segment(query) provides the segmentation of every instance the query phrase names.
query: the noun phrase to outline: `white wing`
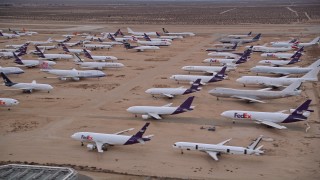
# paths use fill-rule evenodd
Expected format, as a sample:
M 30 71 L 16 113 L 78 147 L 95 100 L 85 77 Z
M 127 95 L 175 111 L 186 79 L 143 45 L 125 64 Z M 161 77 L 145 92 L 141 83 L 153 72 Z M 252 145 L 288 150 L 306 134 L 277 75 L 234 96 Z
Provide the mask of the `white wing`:
M 274 123 L 270 121 L 262 120 L 258 120 L 257 124 L 258 123 L 265 124 L 265 125 L 273 127 L 279 129 L 288 129 L 284 126 L 282 126 L 278 124 Z
M 223 145 L 230 141 L 231 139 L 232 138 L 228 139 L 222 142 L 217 144 L 218 145 Z
M 204 152 L 208 153 L 214 160 L 218 161 L 219 160 L 217 156 L 217 152 L 207 151 Z
M 130 129 L 125 130 L 114 133 L 116 135 L 122 134 L 126 132 L 134 130 L 134 128 L 130 128 Z
M 168 104 L 161 106 L 163 107 L 169 107 L 174 103 L 170 103 Z
M 166 96 L 170 98 L 173 98 L 174 96 L 170 94 L 164 94 L 162 95 Z M 170 107 L 171 105 L 173 103 L 170 103 Z
M 152 113 L 148 113 L 148 115 L 154 118 L 160 120 L 158 119 L 162 119 L 158 114 Z
M 250 101 L 255 102 L 264 103 L 266 102 L 262 101 L 252 98 L 243 96 L 232 96 L 230 97 L 241 99 Z
M 100 142 L 95 142 L 96 144 L 97 149 L 99 153 L 102 153 L 103 152 L 102 147 L 103 144 Z

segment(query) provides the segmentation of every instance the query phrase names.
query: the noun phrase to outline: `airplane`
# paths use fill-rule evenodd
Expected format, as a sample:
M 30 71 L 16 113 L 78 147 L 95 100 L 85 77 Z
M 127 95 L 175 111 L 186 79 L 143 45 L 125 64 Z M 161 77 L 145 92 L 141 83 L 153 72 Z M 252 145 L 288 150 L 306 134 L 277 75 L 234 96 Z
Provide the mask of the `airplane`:
M 0 72 L 6 74 L 6 75 L 13 74 L 21 74 L 25 72 L 20 68 L 16 67 L 4 67 L 0 66 Z
M 81 58 L 76 55 L 75 55 L 77 58 L 76 63 L 78 66 L 79 64 L 81 68 L 96 69 L 101 70 L 105 68 L 121 68 L 125 66 L 121 63 L 105 62 L 84 62 Z
M 301 61 L 300 58 L 302 54 L 298 53 L 297 55 L 290 60 L 262 60 L 257 63 L 262 64 L 269 64 L 273 66 L 282 66 L 287 65 L 294 64 Z
M 18 49 L 22 47 L 28 46 L 30 44 L 28 43 L 23 43 L 25 44 L 12 45 L 13 44 L 7 45 L 4 46 L 7 48 L 11 48 L 9 47 L 13 48 Z
M 304 47 L 301 47 L 300 49 L 293 53 L 262 53 L 261 56 L 264 57 L 274 57 L 280 59 L 287 59 L 294 58 L 298 53 L 303 54 Z
M 235 43 L 232 47 L 228 46 L 219 47 L 213 48 L 209 48 L 205 50 L 207 51 L 213 51 L 220 52 L 231 51 L 235 51 L 238 45 L 238 43 Z
M 228 35 L 229 38 L 235 38 L 240 39 L 241 38 L 250 37 L 252 34 L 251 30 L 248 34 L 240 35 Z
M 32 31 L 26 31 L 24 27 L 22 30 L 23 31 L 14 31 L 20 33 L 22 32 L 27 35 L 33 35 L 38 34 L 38 32 Z M 10 29 L 9 27 L 9 31 L 13 31 Z
M 263 136 L 261 135 L 248 146 L 249 147 L 232 146 L 224 145 L 232 139 L 229 139 L 217 144 L 208 144 L 189 142 L 177 142 L 173 144 L 173 148 L 177 149 L 181 149 L 181 154 L 183 154 L 183 150 L 197 150 L 203 152 L 205 152 L 210 155 L 210 157 L 217 161 L 219 160 L 217 156 L 223 153 L 229 154 L 246 155 L 250 155 L 254 154 L 256 155 L 260 155 L 264 153 L 265 152 L 260 149 L 264 146 L 257 147 L 260 142 L 261 141 Z
M 52 61 L 48 61 L 34 60 L 23 60 L 18 57 L 15 53 L 13 53 L 15 58 L 15 61 L 13 61 L 17 64 L 19 64 L 19 66 L 24 66 L 29 68 L 37 66 L 39 66 L 43 63 L 46 63 L 51 66 L 56 64 L 56 63 Z
M 15 99 L 9 98 L 0 98 L 0 107 L 9 107 L 8 109 L 9 111 L 11 106 L 15 106 L 19 104 L 19 101 Z
M 126 43 L 128 42 L 124 43 L 124 47 L 127 49 L 133 49 L 138 51 L 136 52 L 142 52 L 146 50 L 157 50 L 161 49 L 157 46 L 132 46 L 128 43 Z
M 5 85 L 5 86 L 22 90 L 25 93 L 32 93 L 33 90 L 42 90 L 50 92 L 53 88 L 51 85 L 47 84 L 40 84 L 35 82 L 37 81 L 33 80 L 32 83 L 15 83 L 10 80 L 5 74 L 1 72 L 1 75 L 4 81 Z
M 187 81 L 191 83 L 195 82 L 197 79 L 201 79 L 200 84 L 202 85 L 206 85 L 208 83 L 212 82 L 216 82 L 221 81 L 227 78 L 226 74 L 225 76 L 225 71 L 227 67 L 225 65 L 219 72 L 212 76 L 208 76 L 190 75 L 173 75 L 169 78 L 179 82 L 180 81 Z
M 284 41 L 270 42 L 271 46 L 274 47 L 290 47 L 294 45 L 296 46 L 299 42 L 298 43 L 297 39 L 293 39 L 289 41 Z
M 106 37 L 109 39 L 114 42 L 119 42 L 120 43 L 127 42 L 129 40 L 133 40 L 133 37 L 131 36 L 127 37 L 123 37 L 119 38 L 120 37 L 114 37 L 110 34 Z
M 301 77 L 297 78 L 283 77 L 275 77 L 255 76 L 243 76 L 237 79 L 236 82 L 241 83 L 245 86 L 251 84 L 256 84 L 265 86 L 280 87 L 287 86 L 291 84 L 296 81 L 307 82 L 311 81 L 312 82 L 317 82 L 318 80 L 318 75 L 320 68 L 317 68 L 313 69 Z
M 165 41 L 172 42 L 172 39 L 157 38 L 151 38 L 146 34 L 144 34 L 144 39 L 148 41 Z
M 139 131 L 134 135 L 130 136 L 126 135 L 120 135 L 122 134 L 129 131 L 133 130 L 135 128 L 132 128 L 125 130 L 112 134 L 97 133 L 91 132 L 77 132 L 75 133 L 70 137 L 76 140 L 81 141 L 81 146 L 84 146 L 83 142 L 88 143 L 87 148 L 88 150 L 92 150 L 96 149 L 100 153 L 107 151 L 107 146 L 122 145 L 130 145 L 140 143 L 144 145 L 146 141 L 150 141 L 152 136 L 154 135 L 143 136 L 143 135 L 147 129 L 150 123 L 148 122 L 142 127 L 140 131 Z
M 70 70 L 52 69 L 51 70 L 49 66 L 45 66 L 40 70 L 42 71 L 51 74 L 59 76 L 57 77 L 44 77 L 47 78 L 57 78 L 60 80 L 67 80 L 67 78 L 74 79 L 72 80 L 78 81 L 82 78 L 97 78 L 104 77 L 107 75 L 103 72 L 98 70 L 78 70 L 74 69 L 74 68 Z
M 256 66 L 250 69 L 251 72 L 260 73 L 270 73 L 283 75 L 296 74 L 304 74 L 310 71 L 315 68 L 316 68 L 320 66 L 320 59 L 319 59 L 310 65 L 306 67 L 280 67 L 262 66 Z
M 143 36 L 144 34 L 144 33 L 148 35 L 152 35 L 156 36 L 157 35 L 156 32 L 135 32 L 130 28 L 128 27 L 127 29 L 129 34 L 140 36 Z
M 52 38 L 50 38 L 46 41 L 27 41 L 27 43 L 30 43 L 34 45 L 41 45 L 48 44 L 53 42 Z
M 83 49 L 70 49 L 66 47 L 62 42 L 61 44 L 58 44 L 62 47 L 63 51 L 64 51 L 68 53 L 70 53 L 79 54 L 84 53 Z M 91 53 L 90 49 L 89 51 L 88 49 L 87 52 Z
M 238 64 L 244 63 L 247 62 L 248 58 L 249 54 L 250 56 L 249 52 L 245 53 L 239 58 L 233 59 L 228 59 L 212 58 L 208 58 L 202 61 L 205 63 L 220 63 L 221 65 L 234 66 Z
M 195 34 L 191 32 L 170 32 L 168 31 L 164 28 L 162 28 L 164 34 L 167 35 L 181 36 L 185 37 L 183 36 L 195 36 Z
M 53 49 L 56 49 L 58 47 L 55 45 L 51 45 L 53 46 L 36 46 L 40 49 L 49 50 Z
M 2 36 L 3 37 L 7 37 L 8 39 L 11 38 L 17 38 L 21 36 L 16 34 L 4 33 L 0 32 L 0 38 Z
M 0 52 L 0 57 L 10 58 L 14 57 L 14 53 L 13 55 L 14 52 Z M 27 47 L 21 47 L 18 51 L 18 52 L 17 56 L 21 56 L 26 54 L 26 51 Z
M 166 41 L 141 41 L 134 37 L 133 36 L 133 41 L 134 41 L 139 44 L 149 46 L 170 46 L 171 44 L 170 42 Z
M 86 49 L 83 49 L 85 57 L 86 57 L 95 61 L 111 61 L 118 60 L 118 58 L 113 56 L 94 56 L 89 53 Z
M 115 33 L 106 32 L 102 32 L 101 35 L 105 35 L 110 34 L 111 36 L 111 34 L 116 37 L 120 34 L 121 36 L 125 36 L 124 35 L 119 28 Z
M 231 110 L 225 111 L 220 115 L 227 118 L 232 118 L 234 123 L 235 121 L 236 120 L 252 120 L 259 124 L 263 124 L 274 128 L 281 129 L 287 129 L 287 127 L 277 124 L 280 123 L 290 123 L 300 121 L 305 121 L 310 116 L 310 112 L 315 112 L 312 110 L 308 109 L 311 102 L 311 100 L 306 100 L 306 101 L 295 109 L 290 109 L 290 114 L 286 114 L 284 113 L 286 110 L 275 112 L 265 112 L 251 111 L 235 110 Z
M 234 53 L 226 52 L 211 52 L 207 54 L 210 56 L 219 57 L 232 58 L 237 59 L 235 58 L 239 58 L 242 56 Z
M 267 88 L 258 90 L 244 90 L 240 89 L 224 88 L 220 88 L 220 87 L 210 90 L 209 93 L 210 94 L 217 97 L 217 100 L 219 100 L 219 97 L 234 98 L 245 100 L 248 102 L 253 102 L 266 103 L 261 99 L 275 99 L 293 96 L 297 96 L 301 94 L 301 90 L 299 90 L 300 86 L 301 86 L 302 82 L 298 81 L 296 81 L 281 91 L 270 91 L 271 88 Z
M 138 114 L 142 114 L 142 118 L 145 119 L 153 118 L 158 120 L 162 119 L 161 115 L 171 115 L 178 114 L 186 112 L 191 111 L 194 109 L 194 106 L 191 106 L 192 102 L 193 102 L 194 96 L 187 98 L 180 106 L 176 107 L 171 107 L 172 103 L 162 106 L 133 106 L 128 108 L 127 111 L 131 113 Z
M 73 57 L 72 55 L 68 54 L 44 54 L 36 45 L 35 47 L 38 53 L 37 55 L 41 58 L 40 59 L 52 60 L 63 59 L 72 59 Z
M 224 67 L 222 66 L 184 66 L 180 69 L 190 72 L 188 73 L 193 72 L 202 72 L 212 74 L 216 74 L 216 72 L 221 70 Z M 229 66 L 227 65 L 226 71 L 236 70 L 236 66 Z
M 228 38 L 222 38 L 220 41 L 220 42 L 225 43 L 236 43 L 241 44 L 255 42 L 260 40 L 261 34 L 260 32 L 258 35 L 257 35 L 251 39 L 244 39 Z
M 98 38 L 98 41 L 102 43 L 102 44 L 106 44 L 114 46 L 112 45 L 123 45 L 123 42 L 116 41 L 114 38 L 115 37 L 109 37 L 111 38 L 108 37 L 109 40 L 110 38 L 111 42 L 110 41 L 104 42 L 102 39 Z
M 297 45 L 299 48 L 304 47 L 309 47 L 314 45 L 319 44 L 320 38 L 320 36 L 317 37 L 311 41 L 307 43 L 303 43 L 299 42 Z
M 183 39 L 183 36 L 178 35 L 180 36 L 162 36 L 160 33 L 156 32 L 157 36 L 157 38 L 162 39 L 172 39 L 170 40 L 179 39 Z
M 108 48 L 106 49 L 110 50 L 108 49 L 112 48 L 112 45 L 104 44 L 84 44 L 83 47 L 88 48 L 92 49 L 90 50 L 95 50 L 99 48 L 100 49 Z
M 63 43 L 67 42 L 71 40 L 71 37 L 69 36 L 64 39 L 53 40 L 53 42 L 62 43 Z
M 83 44 L 84 41 L 80 40 L 76 42 L 68 42 L 62 43 L 66 46 L 72 47 L 75 46 L 82 44 Z
M 253 46 L 252 49 L 254 52 L 262 52 L 266 53 L 275 52 L 283 52 L 292 50 L 292 49 L 297 47 L 294 45 L 286 47 L 268 47 L 264 45 L 260 46 Z M 251 46 L 246 46 L 246 48 L 248 48 Z
M 181 87 L 177 88 L 151 88 L 146 90 L 145 92 L 152 95 L 154 98 L 154 95 L 162 95 L 167 97 L 171 99 L 175 97 L 173 96 L 179 95 L 183 95 L 193 93 L 201 90 L 200 86 L 199 88 L 201 79 L 196 79 L 198 80 L 194 81 L 190 88 L 185 88 Z

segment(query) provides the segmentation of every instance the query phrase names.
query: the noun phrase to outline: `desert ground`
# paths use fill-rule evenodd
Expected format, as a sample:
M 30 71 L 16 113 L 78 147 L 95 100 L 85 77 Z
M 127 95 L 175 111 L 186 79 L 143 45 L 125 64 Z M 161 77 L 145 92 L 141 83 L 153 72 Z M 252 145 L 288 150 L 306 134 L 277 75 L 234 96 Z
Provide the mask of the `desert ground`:
M 249 62 L 240 65 L 236 70 L 228 73 L 229 79 L 203 86 L 201 91 L 193 94 L 195 110 L 178 115 L 164 116 L 163 120 L 145 120 L 125 111 L 128 107 L 136 105 L 164 105 L 170 103 L 177 106 L 189 96 L 178 96 L 173 99 L 162 97 L 154 98 L 143 91 L 152 87 L 188 87 L 189 83 L 178 83 L 168 77 L 174 74 L 189 74 L 180 68 L 186 65 L 205 65 L 202 60 L 208 58 L 206 50 L 227 34 L 245 34 L 252 30 L 254 34 L 262 33 L 262 39 L 252 45 L 263 44 L 273 41 L 286 40 L 297 36 L 301 42 L 307 42 L 320 35 L 320 25 L 316 23 L 305 23 L 301 22 L 288 24 L 205 25 L 171 24 L 164 26 L 172 32 L 192 31 L 197 35 L 174 41 L 170 47 L 162 47 L 157 51 L 135 52 L 116 45 L 110 50 L 96 50 L 91 53 L 95 55 L 112 55 L 119 58 L 119 62 L 126 66 L 121 69 L 104 69 L 107 76 L 99 79 L 85 79 L 78 81 L 43 78 L 49 75 L 36 68 L 23 68 L 26 73 L 19 75 L 10 75 L 9 78 L 15 82 L 30 82 L 35 79 L 38 83 L 50 83 L 54 88 L 50 93 L 38 91 L 28 94 L 0 85 L 0 96 L 13 98 L 19 100 L 20 104 L 9 111 L 5 108 L 0 108 L 0 160 L 2 164 L 13 162 L 69 166 L 95 179 L 143 179 L 147 177 L 175 179 L 319 179 L 320 158 L 318 154 L 320 133 L 320 87 L 319 82 L 302 84 L 303 92 L 301 96 L 270 100 L 266 104 L 256 103 L 247 103 L 240 100 L 224 98 L 217 99 L 207 92 L 216 87 L 224 87 L 250 89 L 262 89 L 261 85 L 244 87 L 234 81 L 243 75 L 256 75 L 248 70 L 257 64 L 262 58 L 259 53 L 253 53 Z M 0 19 L 0 29 L 6 30 L 10 27 L 38 31 L 39 35 L 9 39 L 0 38 L 0 49 L 9 44 L 21 44 L 28 40 L 46 40 L 50 37 L 62 40 L 61 35 L 74 32 L 89 32 L 96 34 L 103 32 L 114 32 L 119 28 L 127 35 L 127 26 L 137 31 L 160 31 L 164 25 L 157 24 L 113 23 L 78 22 L 34 20 L 17 19 L 8 22 Z M 311 109 L 315 110 L 308 119 L 310 129 L 306 132 L 305 122 L 286 124 L 288 130 L 279 130 L 267 127 L 248 121 L 238 121 L 234 124 L 229 120 L 219 116 L 224 111 L 234 109 L 264 111 L 279 111 L 297 107 L 307 99 L 312 99 Z M 80 131 L 107 133 L 114 133 L 131 127 L 136 129 L 126 134 L 136 133 L 146 122 L 152 122 L 145 135 L 154 134 L 152 140 L 143 145 L 139 144 L 128 146 L 113 146 L 103 153 L 88 150 L 78 142 L 69 137 L 74 133 Z M 178 150 L 172 148 L 173 142 L 182 141 L 214 144 L 232 138 L 228 144 L 245 147 L 260 135 L 265 135 L 262 142 L 264 154 L 260 156 L 228 155 L 224 154 L 219 157 L 219 161 L 214 161 L 208 154 L 194 151 L 187 151 L 183 154 Z M 320 58 L 319 46 L 307 48 L 301 62 L 292 66 L 306 66 Z M 71 60 L 57 60 L 56 69 L 81 69 Z M 12 59 L 0 59 L 0 66 L 15 66 Z M 200 128 L 205 127 L 216 126 L 216 132 Z M 62 53 L 61 49 L 47 51 L 53 53 Z M 24 55 L 23 59 L 36 58 L 32 55 Z M 240 46 L 236 52 L 242 52 L 245 46 Z M 72 43 L 83 38 L 74 37 Z M 31 46 L 28 50 L 35 48 Z

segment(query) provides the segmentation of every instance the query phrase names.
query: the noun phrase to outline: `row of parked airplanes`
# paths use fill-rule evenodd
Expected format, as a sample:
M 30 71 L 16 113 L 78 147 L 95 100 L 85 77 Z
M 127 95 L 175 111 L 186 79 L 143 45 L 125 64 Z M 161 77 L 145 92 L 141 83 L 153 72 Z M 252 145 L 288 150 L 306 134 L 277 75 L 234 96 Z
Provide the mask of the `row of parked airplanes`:
M 270 91 L 271 88 L 260 90 L 239 90 L 227 88 L 216 88 L 208 92 L 215 96 L 229 97 L 243 99 L 252 102 L 264 102 L 260 99 L 269 99 L 286 97 L 300 94 L 301 90 L 298 90 L 302 82 L 310 80 L 317 81 L 317 75 L 319 71 L 320 59 L 308 67 L 304 68 L 293 67 L 291 70 L 273 71 L 271 70 L 267 73 L 275 73 L 287 75 L 293 73 L 307 73 L 303 77 L 294 79 L 285 77 L 281 77 L 276 79 L 283 79 L 283 84 L 266 83 L 262 83 L 254 78 L 254 84 L 260 84 L 274 87 L 287 86 L 283 91 Z M 170 78 L 179 81 L 186 81 L 192 83 L 190 88 L 155 88 L 149 89 L 145 92 L 154 95 L 163 95 L 167 97 L 172 98 L 177 95 L 189 94 L 201 90 L 200 86 L 212 82 L 223 81 L 226 77 L 225 72 L 235 67 L 239 64 L 246 62 L 253 50 L 252 46 L 240 55 L 232 54 L 236 56 L 229 62 L 223 62 L 223 66 L 216 67 L 212 66 L 206 66 L 211 69 L 205 69 L 200 70 L 196 67 L 186 66 L 181 69 L 191 71 L 199 71 L 213 74 L 213 76 L 176 75 L 174 75 Z M 220 115 L 234 119 L 247 119 L 254 120 L 258 123 L 281 129 L 287 128 L 277 123 L 286 123 L 306 120 L 312 110 L 308 109 L 312 100 L 307 100 L 295 109 L 290 109 L 290 114 L 284 114 L 285 111 L 273 112 L 237 111 L 232 110 L 224 112 Z M 71 137 L 76 140 L 81 141 L 81 144 L 86 143 L 89 150 L 97 149 L 99 153 L 107 149 L 108 146 L 117 145 L 128 145 L 140 143 L 143 144 L 147 141 L 150 141 L 153 135 L 143 136 L 150 123 L 146 123 L 136 134 L 131 136 L 121 134 L 133 130 L 132 128 L 112 134 L 106 134 L 90 132 L 76 132 Z M 224 145 L 232 139 L 229 139 L 217 144 L 208 144 L 189 142 L 177 142 L 173 144 L 173 148 L 181 149 L 181 153 L 185 150 L 196 150 L 205 152 L 211 156 L 214 160 L 218 160 L 217 155 L 222 153 L 233 154 L 254 154 L 259 155 L 263 153 L 262 146 L 258 147 L 259 142 L 263 139 L 261 135 L 247 147 L 230 146 Z M 154 106 L 132 106 L 126 110 L 135 114 L 141 114 L 144 119 L 150 118 L 159 119 L 164 115 L 183 113 L 194 109 L 193 103 L 194 96 L 188 98 L 179 107 L 171 107 L 172 103 L 160 107 Z M 295 53 L 291 55 L 292 59 L 301 57 L 303 46 Z M 2 73 L 5 82 L 10 83 L 10 80 Z M 236 81 L 245 84 L 249 84 L 250 82 L 238 80 Z M 293 83 L 284 84 L 291 79 Z M 241 37 L 230 37 L 228 38 L 241 39 Z M 241 44 L 246 42 L 240 40 Z M 273 68 L 280 68 L 278 67 L 270 67 Z M 255 77 L 260 79 L 260 76 Z
M 84 39 L 76 42 L 69 42 L 76 34 L 66 34 L 62 36 L 66 39 L 55 39 L 50 38 L 46 41 L 27 41 L 26 43 L 17 45 L 6 45 L 6 49 L 0 49 L 0 57 L 9 58 L 15 58 L 14 62 L 20 66 L 31 68 L 32 67 L 40 67 L 43 72 L 55 75 L 61 80 L 65 80 L 69 78 L 77 81 L 83 78 L 98 78 L 106 76 L 106 74 L 100 70 L 107 68 L 119 68 L 124 67 L 124 64 L 115 62 L 119 58 L 112 56 L 92 55 L 90 50 L 102 49 L 106 48 L 109 49 L 114 45 L 123 45 L 127 49 L 133 49 L 137 51 L 154 50 L 161 49 L 157 46 L 166 46 L 171 45 L 172 40 L 177 39 L 181 39 L 188 36 L 194 36 L 195 34 L 191 32 L 176 32 L 178 33 L 169 32 L 163 27 L 163 36 L 156 32 L 136 32 L 129 28 L 128 29 L 128 33 L 132 35 L 125 36 L 119 28 L 115 33 L 110 33 L 104 32 L 102 37 L 93 36 L 85 33 L 77 34 L 85 38 Z M 6 86 L 13 88 L 21 89 L 24 92 L 30 93 L 34 90 L 41 90 L 50 92 L 53 88 L 50 84 L 38 84 L 35 80 L 30 83 L 19 83 L 13 82 L 5 75 L 12 74 L 20 74 L 24 72 L 20 67 L 0 67 L 0 71 Z M 74 69 L 68 70 L 54 69 L 50 68 L 57 63 L 53 61 L 60 59 L 72 59 L 82 68 L 96 70 L 78 70 Z M 4 33 L 0 29 L 0 37 L 13 38 L 18 38 L 21 36 L 28 36 L 37 35 L 39 32 L 29 31 L 16 31 L 8 29 L 14 33 Z M 3 106 L 10 107 L 19 104 L 18 100 L 10 98 L 0 98 L 0 105 Z M 39 56 L 39 59 L 22 59 L 21 56 L 25 55 L 29 44 L 33 44 L 36 49 L 28 52 Z M 49 50 L 57 48 L 60 45 L 66 54 L 51 54 L 45 53 L 45 50 Z M 79 57 L 80 54 L 84 54 L 86 58 L 93 60 L 84 62 L 84 60 Z M 142 45 L 134 46 L 130 45 L 127 41 L 133 41 Z M 83 44 L 83 48 L 79 49 L 72 49 L 68 47 L 71 47 Z M 97 40 L 101 44 L 91 44 L 90 42 Z M 158 38 L 150 38 L 149 35 L 156 35 Z M 58 45 L 48 45 L 46 44 L 58 43 Z M 147 40 L 142 41 L 137 38 L 143 38 Z M 104 41 L 109 38 L 112 41 Z M 49 78 L 57 78 L 55 77 L 46 77 Z M 111 62 L 104 62 L 106 61 L 113 61 Z

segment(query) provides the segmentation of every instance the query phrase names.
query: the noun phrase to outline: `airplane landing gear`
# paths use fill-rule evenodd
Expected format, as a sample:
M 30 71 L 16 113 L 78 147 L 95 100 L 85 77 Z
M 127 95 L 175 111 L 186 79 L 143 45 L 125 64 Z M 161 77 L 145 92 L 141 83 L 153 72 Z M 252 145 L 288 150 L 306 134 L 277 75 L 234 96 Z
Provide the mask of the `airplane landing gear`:
M 81 142 L 81 146 L 84 146 L 83 142 Z
M 181 154 L 184 154 L 183 150 L 181 150 Z

